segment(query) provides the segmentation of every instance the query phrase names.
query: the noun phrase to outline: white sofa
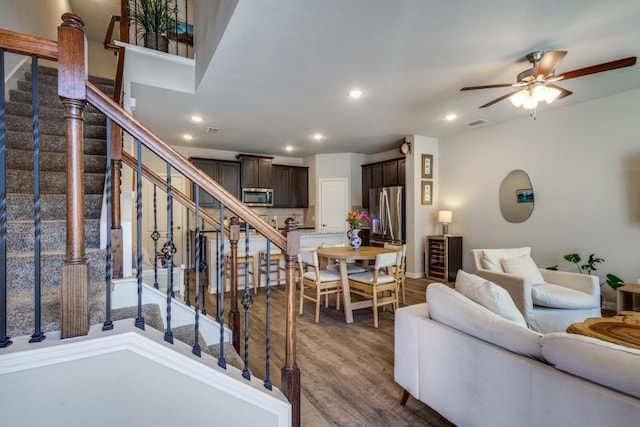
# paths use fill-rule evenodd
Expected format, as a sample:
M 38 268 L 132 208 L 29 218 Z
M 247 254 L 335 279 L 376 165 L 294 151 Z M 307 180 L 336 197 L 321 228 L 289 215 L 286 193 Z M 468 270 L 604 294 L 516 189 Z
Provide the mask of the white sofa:
M 517 307 L 523 315 L 529 327 L 542 333 L 564 331 L 572 323 L 581 322 L 590 317 L 601 317 L 600 303 L 600 284 L 597 276 L 568 272 L 539 269 L 530 257 L 531 247 L 503 249 L 473 249 L 472 252 L 476 274 L 495 283 L 508 291 Z
M 395 320 L 395 381 L 409 394 L 425 403 L 457 426 L 552 426 L 575 427 L 617 425 L 638 425 L 640 418 L 640 351 L 573 334 L 561 333 L 541 334 L 500 316 L 443 284 L 434 283 L 427 287 L 427 303 L 397 309 Z

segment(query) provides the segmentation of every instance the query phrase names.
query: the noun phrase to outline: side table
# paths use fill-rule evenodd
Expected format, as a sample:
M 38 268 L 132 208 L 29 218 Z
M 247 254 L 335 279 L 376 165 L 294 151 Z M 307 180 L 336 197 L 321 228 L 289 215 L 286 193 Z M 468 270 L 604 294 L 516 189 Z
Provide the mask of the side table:
M 617 312 L 626 311 L 633 311 L 633 298 L 634 294 L 640 295 L 640 284 L 626 284 L 617 288 Z

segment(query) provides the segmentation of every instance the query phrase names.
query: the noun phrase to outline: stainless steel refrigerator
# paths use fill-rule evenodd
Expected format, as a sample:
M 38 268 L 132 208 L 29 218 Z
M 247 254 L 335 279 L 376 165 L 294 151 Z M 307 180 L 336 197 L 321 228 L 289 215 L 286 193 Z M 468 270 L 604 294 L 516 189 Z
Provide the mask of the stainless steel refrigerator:
M 371 222 L 370 246 L 383 246 L 385 242 L 401 246 L 404 242 L 404 188 L 401 186 L 395 186 L 370 189 L 369 198 L 369 206 Z

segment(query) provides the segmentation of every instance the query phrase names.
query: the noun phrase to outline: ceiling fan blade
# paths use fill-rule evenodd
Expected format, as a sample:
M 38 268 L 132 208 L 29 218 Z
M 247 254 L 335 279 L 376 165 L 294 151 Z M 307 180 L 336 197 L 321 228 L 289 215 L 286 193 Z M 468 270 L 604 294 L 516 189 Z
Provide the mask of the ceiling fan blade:
M 583 76 L 607 71 L 626 67 L 633 66 L 636 62 L 636 57 L 629 57 L 613 61 L 579 69 L 563 73 L 557 76 L 558 80 L 566 80 Z
M 563 59 L 567 53 L 567 51 L 549 51 L 544 53 L 537 66 L 533 73 L 534 78 L 538 79 L 538 77 L 545 78 L 552 75 L 554 71 L 557 66 Z
M 573 92 L 570 91 L 558 86 L 551 84 L 546 84 L 545 86 L 556 89 L 560 91 L 560 93 L 556 99 L 561 99 L 572 94 Z
M 513 91 L 491 101 L 490 102 L 479 107 L 479 108 L 483 108 L 488 107 L 496 103 L 505 99 L 518 92 L 520 92 L 521 88 L 517 90 Z
M 481 89 L 496 88 L 509 87 L 513 87 L 520 84 L 493 84 L 489 85 L 473 86 L 468 87 L 464 87 L 460 89 L 460 91 L 464 91 Z

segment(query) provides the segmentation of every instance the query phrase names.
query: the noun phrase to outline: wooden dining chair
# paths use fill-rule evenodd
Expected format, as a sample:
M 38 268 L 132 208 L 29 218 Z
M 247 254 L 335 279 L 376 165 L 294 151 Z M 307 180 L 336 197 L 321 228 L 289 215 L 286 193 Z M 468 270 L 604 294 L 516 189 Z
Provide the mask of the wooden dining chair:
M 310 251 L 301 251 L 298 256 L 300 296 L 300 315 L 303 315 L 304 298 L 315 302 L 315 323 L 319 323 L 320 306 L 322 297 L 325 296 L 325 307 L 328 307 L 328 299 L 329 295 L 336 294 L 336 309 L 340 310 L 341 284 L 341 278 L 339 272 L 327 269 L 320 269 L 317 253 L 314 249 Z M 306 288 L 316 290 L 312 293 L 305 293 Z
M 401 245 L 394 245 L 389 243 L 385 243 L 384 246 L 386 248 L 393 249 L 402 253 L 401 265 L 398 280 L 398 287 L 399 293 L 401 297 L 402 304 L 406 304 L 405 291 L 405 282 L 406 248 L 407 248 L 406 244 Z M 395 266 L 391 268 L 395 268 Z
M 378 308 L 387 305 L 392 305 L 392 309 L 396 309 L 398 305 L 398 282 L 402 253 L 401 251 L 377 254 L 376 257 L 373 271 L 349 275 L 349 284 L 351 293 L 372 300 L 372 307 L 374 318 L 374 327 L 378 329 Z M 385 292 L 389 292 L 389 296 L 384 296 Z

